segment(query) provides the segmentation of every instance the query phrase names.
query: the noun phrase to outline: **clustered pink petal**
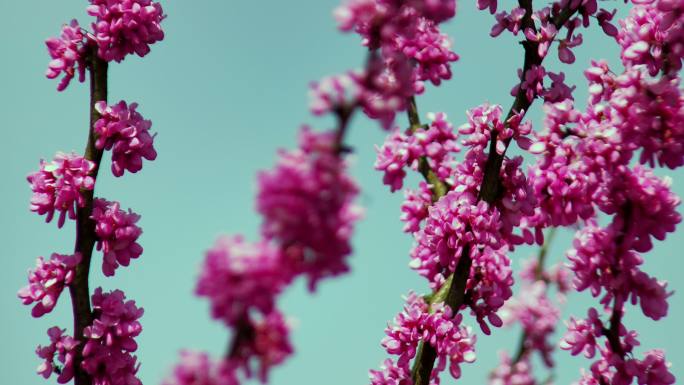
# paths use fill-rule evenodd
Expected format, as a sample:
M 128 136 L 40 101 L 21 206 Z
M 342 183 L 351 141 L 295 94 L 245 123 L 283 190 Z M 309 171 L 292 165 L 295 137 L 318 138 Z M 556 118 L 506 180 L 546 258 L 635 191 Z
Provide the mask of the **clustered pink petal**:
M 258 173 L 257 211 L 264 216 L 262 232 L 267 239 L 275 240 L 283 250 L 283 254 L 294 274 L 305 274 L 309 280 L 309 287 L 313 290 L 320 279 L 345 273 L 349 268 L 345 259 L 351 252 L 350 240 L 354 223 L 360 218 L 361 210 L 352 203 L 358 192 L 358 187 L 346 173 L 346 163 L 340 155 L 335 140 L 334 132 L 315 133 L 305 126 L 300 134 L 298 150 L 281 152 L 275 169 Z
M 281 251 L 271 242 L 265 241 L 254 243 L 248 243 L 240 236 L 219 238 L 211 249 L 207 251 L 206 256 L 197 284 L 196 291 L 197 295 L 210 298 L 212 316 L 223 321 L 229 326 L 234 326 L 246 319 L 252 310 L 257 310 L 264 314 L 270 313 L 274 308 L 275 297 L 282 289 L 289 278 L 288 266 L 283 263 Z
M 622 49 L 621 56 L 624 66 L 645 65 L 652 77 L 661 72 L 668 74 L 674 74 L 682 68 L 682 59 L 684 55 L 684 39 L 683 35 L 684 13 L 684 7 L 680 2 L 666 0 L 664 1 L 654 1 L 634 6 L 626 19 L 620 21 L 621 28 L 617 35 L 617 39 Z
M 151 0 L 90 0 L 90 4 L 87 9 L 88 14 L 98 19 L 91 25 L 98 45 L 98 54 L 103 60 L 120 62 L 129 54 L 136 54 L 141 57 L 145 56 L 150 50 L 150 44 L 163 40 L 164 33 L 160 25 L 161 21 L 166 17 L 160 4 Z
M 499 236 L 500 222 L 498 210 L 490 210 L 489 205 L 483 201 L 477 202 L 476 196 L 467 192 L 460 193 L 456 191 L 451 191 L 428 209 L 429 214 L 424 228 L 415 234 L 416 243 L 411 253 L 411 267 L 417 270 L 419 274 L 427 278 L 433 288 L 439 288 L 449 274 L 453 272 L 463 252 L 463 248 L 470 244 L 475 243 L 482 249 L 497 250 L 503 246 L 502 241 Z
M 639 254 L 631 250 L 625 250 L 624 245 L 629 243 L 628 239 L 616 229 L 623 225 L 619 221 L 606 228 L 600 228 L 591 220 L 588 225 L 578 234 L 573 243 L 574 248 L 568 252 L 569 266 L 575 275 L 573 282 L 576 290 L 582 291 L 588 288 L 594 297 L 598 297 L 605 289 L 605 293 L 601 299 L 602 304 L 607 305 L 618 295 L 623 299 L 631 298 L 633 305 L 640 301 L 643 313 L 656 321 L 667 314 L 668 307 L 667 298 L 672 294 L 666 290 L 667 282 L 660 282 L 652 278 L 638 268 L 644 262 Z M 622 273 L 619 275 L 612 274 L 616 269 Z M 615 243 L 621 241 L 619 247 Z
M 384 172 L 383 182 L 388 185 L 393 192 L 402 188 L 405 174 L 404 168 L 408 166 L 415 170 L 419 168 L 421 160 L 423 158 L 440 179 L 447 180 L 452 176 L 454 167 L 456 163 L 453 154 L 460 151 L 457 141 L 458 134 L 454 132 L 453 126 L 447 120 L 446 114 L 441 113 L 427 115 L 431 121 L 430 126 L 417 128 L 409 135 L 396 130 L 388 136 L 384 145 L 380 149 L 376 147 L 377 157 L 375 164 L 376 169 Z
M 67 87 L 78 71 L 78 79 L 81 83 L 85 80 L 86 60 L 86 50 L 85 37 L 77 21 L 74 19 L 68 24 L 63 25 L 60 38 L 53 37 L 46 40 L 46 44 L 49 54 L 52 59 L 48 66 L 46 73 L 46 78 L 53 79 L 64 73 L 64 76 L 58 85 L 57 90 L 62 91 Z
M 18 295 L 24 305 L 36 303 L 32 309 L 32 316 L 39 317 L 52 311 L 56 304 L 63 289 L 72 282 L 75 274 L 75 269 L 81 259 L 81 254 L 77 253 L 73 255 L 61 255 L 54 252 L 48 261 L 44 261 L 43 257 L 38 257 L 35 270 L 29 270 L 29 284 L 25 287 L 19 290 Z
M 46 222 L 50 222 L 54 215 L 55 211 L 59 211 L 58 227 L 62 227 L 68 214 L 69 219 L 76 219 L 76 209 L 84 206 L 86 202 L 80 191 L 85 190 L 90 190 L 94 189 L 95 179 L 88 174 L 96 167 L 94 163 L 75 153 L 67 154 L 58 152 L 50 164 L 41 159 L 39 171 L 29 175 L 27 179 L 31 186 L 33 193 L 30 206 L 31 211 L 36 212 L 40 215 L 46 214 Z
M 144 313 L 143 309 L 136 306 L 133 300 L 126 301 L 124 293 L 118 289 L 104 294 L 101 288 L 97 288 L 92 296 L 92 305 L 95 318 L 92 324 L 84 329 L 86 343 L 83 349 L 83 358 L 82 367 L 93 379 L 93 384 L 104 385 L 139 385 L 143 383 L 135 376 L 140 366 L 135 355 L 131 354 L 137 350 L 137 344 L 134 339 L 139 335 L 142 329 L 139 319 Z
M 70 382 L 74 375 L 74 359 L 76 352 L 75 350 L 79 342 L 71 336 L 64 334 L 65 330 L 55 327 L 48 329 L 47 333 L 50 338 L 50 345 L 44 347 L 39 345 L 36 350 L 36 354 L 44 361 L 37 367 L 37 373 L 48 379 L 53 372 L 58 373 L 57 382 L 63 384 Z M 61 365 L 60 367 L 55 361 L 55 357 Z
M 598 311 L 591 307 L 588 312 L 588 318 L 579 320 L 571 318 L 568 324 L 568 330 L 562 340 L 560 346 L 561 349 L 569 350 L 573 356 L 581 353 L 588 358 L 594 358 L 598 344 L 597 341 L 602 335 L 602 331 L 603 325 L 599 317 Z
M 378 52 L 371 55 L 367 64 L 366 72 L 360 84 L 361 92 L 359 101 L 364 110 L 371 118 L 378 119 L 387 130 L 391 127 L 396 112 L 406 109 L 408 98 L 423 92 L 424 88 L 423 82 L 428 80 L 436 85 L 451 77 L 450 63 L 458 60 L 458 56 L 451 50 L 451 44 L 447 36 L 439 31 L 438 24 L 454 16 L 456 7 L 454 0 L 443 1 L 439 0 L 422 1 L 416 0 L 401 2 L 390 0 L 349 0 L 335 11 L 335 16 L 339 23 L 340 29 L 344 31 L 354 31 L 361 35 L 364 45 Z
M 469 329 L 461 325 L 462 315 L 458 314 L 454 317 L 450 308 L 442 303 L 428 305 L 423 298 L 412 292 L 406 297 L 406 304 L 403 312 L 397 315 L 392 326 L 388 325 L 385 331 L 386 336 L 382 343 L 388 353 L 399 356 L 396 365 L 387 363 L 384 372 L 371 371 L 372 384 L 383 382 L 375 382 L 392 378 L 396 381 L 403 381 L 411 378 L 406 376 L 410 371 L 410 362 L 415 356 L 420 340 L 430 344 L 435 348 L 437 355 L 436 362 L 431 377 L 435 382 L 439 373 L 446 369 L 448 363 L 451 375 L 455 378 L 459 378 L 461 374 L 460 364 L 464 362 L 472 363 L 475 359 L 474 344 L 476 339 Z
M 128 266 L 131 260 L 137 258 L 142 254 L 143 250 L 142 246 L 136 242 L 142 233 L 142 229 L 136 225 L 140 217 L 129 209 L 128 212 L 121 209 L 119 202 L 111 202 L 101 198 L 96 198 L 93 203 L 93 209 L 91 217 L 95 222 L 95 232 L 97 236 L 97 250 L 102 250 L 104 255 L 102 268 L 103 272 L 106 276 L 113 276 L 119 265 Z
M 233 370 L 227 370 L 226 366 L 221 363 L 223 362 L 212 359 L 207 353 L 184 350 L 180 352 L 180 360 L 179 364 L 175 366 L 172 373 L 162 381 L 162 385 L 238 385 L 239 383 Z
M 508 30 L 510 32 L 514 35 L 517 35 L 520 30 L 521 26 L 522 19 L 525 14 L 525 9 L 518 7 L 514 7 L 509 15 L 505 10 L 495 15 L 497 23 L 491 29 L 490 36 L 495 37 L 501 34 L 504 30 Z
M 503 321 L 497 313 L 508 299 L 512 296 L 512 288 L 514 281 L 510 264 L 510 260 L 506 254 L 508 250 L 505 246 L 498 250 L 487 248 L 480 250 L 471 250 L 472 265 L 470 277 L 466 284 L 467 294 L 469 298 L 468 304 L 482 331 L 487 335 L 491 334 L 490 324 L 495 327 L 502 327 Z
M 143 158 L 151 161 L 156 159 L 157 153 L 154 147 L 154 136 L 149 133 L 152 124 L 150 120 L 145 120 L 137 110 L 137 103 L 132 103 L 128 106 L 125 100 L 108 107 L 104 101 L 96 102 L 95 109 L 102 116 L 95 123 L 93 129 L 97 137 L 95 145 L 99 149 L 112 150 L 112 173 L 118 177 L 122 176 L 125 170 L 135 173 L 142 169 Z
M 381 366 L 379 370 L 370 370 L 369 374 L 371 385 L 411 385 L 412 383 L 410 371 L 405 368 L 397 366 L 397 364 L 391 359 L 386 359 Z

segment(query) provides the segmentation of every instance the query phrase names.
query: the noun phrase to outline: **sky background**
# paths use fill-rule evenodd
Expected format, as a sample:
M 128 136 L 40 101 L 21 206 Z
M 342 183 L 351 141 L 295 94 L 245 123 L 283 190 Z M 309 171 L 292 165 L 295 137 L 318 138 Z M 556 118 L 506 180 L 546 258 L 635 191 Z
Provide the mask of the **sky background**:
M 139 338 L 140 377 L 145 385 L 159 384 L 182 348 L 199 349 L 219 354 L 226 349 L 228 330 L 210 319 L 207 302 L 193 296 L 194 284 L 204 253 L 220 234 L 242 234 L 255 241 L 260 221 L 254 210 L 255 173 L 273 165 L 277 148 L 293 148 L 299 126 L 305 122 L 321 129 L 333 127 L 330 120 L 313 118 L 308 112 L 307 86 L 312 80 L 362 66 L 365 54 L 357 36 L 339 34 L 331 15 L 339 0 L 261 1 L 192 1 L 164 1 L 166 40 L 153 46 L 147 58 L 130 57 L 109 67 L 109 101 L 137 101 L 144 117 L 152 120 L 158 159 L 144 164 L 142 172 L 113 178 L 107 153 L 95 192 L 141 214 L 143 255 L 128 268 L 117 269 L 115 277 L 105 279 L 100 271 L 101 255 L 96 252 L 91 273 L 91 288 L 122 289 L 144 309 L 143 332 Z M 0 161 L 3 165 L 0 201 L 5 205 L 0 216 L 0 256 L 5 264 L 0 271 L 0 342 L 0 383 L 18 385 L 45 384 L 34 372 L 39 362 L 34 353 L 35 345 L 47 343 L 46 329 L 54 325 L 71 329 L 71 304 L 66 291 L 54 312 L 35 320 L 16 297 L 16 291 L 26 284 L 27 269 L 34 266 L 36 256 L 73 252 L 74 222 L 61 229 L 28 210 L 30 192 L 25 176 L 37 169 L 40 158 L 51 159 L 57 151 L 83 151 L 88 129 L 88 85 L 73 82 L 65 92 L 56 93 L 57 82 L 43 77 L 49 59 L 43 40 L 59 33 L 61 24 L 75 18 L 87 27 L 86 0 L 0 0 L 0 45 L 5 53 L 0 63 Z M 355 230 L 351 273 L 322 283 L 312 296 L 301 280 L 287 290 L 278 304 L 294 322 L 293 341 L 297 354 L 272 372 L 271 384 L 367 384 L 369 368 L 377 368 L 386 355 L 379 344 L 388 321 L 402 308 L 402 296 L 412 290 L 426 292 L 427 284 L 407 266 L 412 239 L 402 232 L 399 220 L 401 193 L 390 194 L 373 168 L 374 148 L 386 136 L 375 123 L 358 114 L 353 120 L 347 143 L 354 148 L 351 171 L 363 190 L 359 199 L 367 212 Z M 513 37 L 489 38 L 488 33 L 495 19 L 490 14 L 476 11 L 471 2 L 461 0 L 457 17 L 444 26 L 462 60 L 453 65 L 454 78 L 437 89 L 431 86 L 418 99 L 420 113 L 445 111 L 456 127 L 465 121 L 465 111 L 484 102 L 499 103 L 507 110 L 512 102 L 509 91 L 516 81 L 516 69 L 522 65 L 522 50 Z M 645 271 L 669 283 L 675 294 L 670 300 L 669 317 L 657 322 L 642 317 L 638 308 L 629 307 L 625 325 L 640 332 L 642 346 L 638 350 L 665 348 L 675 376 L 681 377 L 684 364 L 682 288 L 684 232 L 679 231 L 646 255 Z M 605 58 L 617 66 L 619 54 L 616 43 L 594 28 L 583 32 L 585 44 L 576 50 L 577 62 L 573 67 L 558 63 L 554 50 L 546 68 L 566 71 L 570 83 L 578 86 L 575 96 L 579 106 L 586 103 L 586 84 L 581 73 L 593 58 Z M 520 333 L 517 328 L 495 330 L 491 336 L 483 336 L 473 319 L 467 318 L 478 334 L 477 362 L 463 367 L 462 384 L 483 384 L 498 360 L 498 350 L 516 348 Z M 579 368 L 590 366 L 588 360 L 557 350 L 556 384 L 569 384 L 579 378 Z M 572 293 L 564 307 L 563 318 L 586 315 L 586 309 L 598 302 L 587 293 Z M 551 248 L 550 261 L 562 261 L 573 233 L 563 230 Z M 537 249 L 521 247 L 512 256 L 515 268 Z M 664 171 L 673 177 L 675 192 L 684 193 L 684 173 Z M 529 116 L 537 130 L 542 124 L 538 101 Z M 456 383 L 447 374 L 442 383 Z M 621 9 L 623 2 L 610 2 Z

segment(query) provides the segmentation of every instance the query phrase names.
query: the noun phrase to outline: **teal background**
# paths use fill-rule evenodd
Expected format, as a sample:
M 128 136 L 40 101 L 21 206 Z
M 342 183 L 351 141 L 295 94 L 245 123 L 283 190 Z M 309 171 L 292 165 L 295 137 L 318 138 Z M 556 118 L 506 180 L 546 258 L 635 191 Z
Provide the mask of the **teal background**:
M 332 128 L 333 121 L 314 118 L 308 113 L 307 85 L 311 80 L 362 66 L 365 54 L 357 36 L 338 33 L 330 13 L 339 0 L 277 1 L 164 1 L 166 40 L 153 46 L 146 58 L 131 57 L 110 67 L 110 103 L 121 99 L 140 102 L 140 112 L 153 122 L 159 159 L 146 163 L 141 173 L 113 178 L 107 154 L 95 193 L 142 214 L 144 256 L 106 280 L 101 274 L 99 254 L 94 258 L 91 287 L 120 288 L 147 310 L 142 320 L 145 329 L 139 339 L 140 376 L 145 384 L 158 384 L 182 348 L 203 349 L 220 355 L 229 339 L 226 329 L 209 318 L 207 302 L 193 296 L 193 286 L 203 254 L 219 234 L 242 233 L 255 240 L 260 219 L 254 212 L 255 172 L 272 166 L 277 148 L 294 146 L 297 129 L 304 122 L 319 128 Z M 64 93 L 56 93 L 57 82 L 43 77 L 49 59 L 43 41 L 59 32 L 60 25 L 76 17 L 83 26 L 89 25 L 85 1 L 0 1 L 0 46 L 3 52 L 0 68 L 0 162 L 2 166 L 0 230 L 0 315 L 0 384 L 24 385 L 45 383 L 34 371 L 39 362 L 34 353 L 35 346 L 47 342 L 46 329 L 54 325 L 71 328 L 70 300 L 65 292 L 54 312 L 36 320 L 16 297 L 16 291 L 26 283 L 26 270 L 34 265 L 36 256 L 73 251 L 74 227 L 70 222 L 61 230 L 28 211 L 29 189 L 24 177 L 36 169 L 40 158 L 51 159 L 56 151 L 83 151 L 87 134 L 88 86 L 74 81 Z M 348 143 L 354 147 L 351 170 L 362 187 L 360 202 L 366 209 L 365 219 L 356 226 L 351 274 L 322 283 L 315 294 L 308 293 L 302 281 L 289 288 L 279 304 L 294 321 L 295 356 L 272 372 L 271 384 L 366 384 L 368 368 L 376 368 L 386 356 L 379 344 L 386 324 L 402 307 L 402 298 L 409 290 L 426 291 L 426 284 L 407 267 L 411 238 L 402 233 L 399 218 L 400 193 L 391 194 L 381 183 L 381 174 L 373 170 L 374 145 L 382 143 L 385 134 L 372 122 L 358 114 L 353 120 Z M 431 86 L 417 99 L 422 117 L 429 111 L 446 111 L 456 127 L 465 121 L 465 110 L 487 101 L 509 107 L 513 99 L 508 95 L 522 61 L 522 49 L 510 35 L 492 40 L 487 34 L 495 19 L 461 0 L 457 17 L 444 27 L 462 60 L 453 65 L 454 78 L 437 89 Z M 636 308 L 630 308 L 625 323 L 640 333 L 643 349 L 665 348 L 676 375 L 681 376 L 684 363 L 682 283 L 684 232 L 679 231 L 646 255 L 645 271 L 667 281 L 675 292 L 668 317 L 658 323 L 644 318 Z M 584 32 L 585 44 L 576 50 L 577 64 L 571 67 L 558 63 L 553 50 L 547 69 L 568 71 L 569 82 L 578 86 L 575 96 L 580 106 L 586 102 L 586 85 L 581 73 L 591 58 L 606 58 L 618 66 L 618 46 L 595 28 Z M 468 319 L 479 335 L 476 364 L 465 365 L 461 383 L 482 384 L 498 361 L 497 350 L 516 348 L 520 332 L 517 328 L 496 330 L 492 336 L 483 336 L 472 319 Z M 589 367 L 588 360 L 558 351 L 555 383 L 568 384 L 579 378 L 579 367 Z M 571 314 L 583 316 L 587 307 L 597 303 L 586 293 L 573 293 L 564 308 L 564 320 Z M 552 248 L 551 261 L 560 261 L 570 243 L 572 233 L 563 230 Z M 684 173 L 665 171 L 674 177 L 674 191 L 683 194 Z M 513 257 L 516 268 L 535 248 L 519 248 Z M 529 115 L 537 129 L 542 125 L 538 101 Z M 449 376 L 442 377 L 445 384 L 455 383 Z

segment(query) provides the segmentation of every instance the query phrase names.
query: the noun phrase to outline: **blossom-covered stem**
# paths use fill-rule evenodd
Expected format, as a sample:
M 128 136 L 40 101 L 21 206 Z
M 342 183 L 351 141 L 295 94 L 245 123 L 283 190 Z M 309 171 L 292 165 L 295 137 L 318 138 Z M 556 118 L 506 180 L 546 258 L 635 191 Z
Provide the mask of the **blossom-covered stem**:
M 427 160 L 424 156 L 420 158 L 418 166 L 418 170 L 423 176 L 427 183 L 432 186 L 432 200 L 435 202 L 447 193 L 449 189 L 446 183 L 439 179 L 436 173 L 430 168 Z M 407 114 L 410 126 L 409 131 L 414 132 L 422 127 L 415 98 L 413 96 L 409 98 L 408 103 Z
M 530 100 L 526 95 L 526 91 L 522 84 L 525 78 L 525 74 L 534 66 L 540 66 L 544 58 L 539 55 L 538 50 L 539 43 L 528 40 L 522 42 L 525 51 L 523 68 L 519 87 L 513 103 L 505 119 L 507 127 L 510 118 L 514 115 L 518 113 L 526 114 L 534 99 Z M 499 155 L 496 151 L 490 151 L 485 167 L 485 173 L 479 198 L 489 202 L 488 197 L 493 200 L 496 196 L 499 188 L 499 172 L 505 155 L 505 151 Z M 574 14 L 579 8 L 569 8 L 575 2 L 568 2 L 568 6 L 562 9 L 556 18 L 551 17 L 550 22 L 559 30 Z M 533 11 L 531 0 L 519 0 L 519 6 L 527 11 L 521 21 L 522 28 L 530 28 L 536 31 L 532 17 Z M 492 145 L 491 149 L 495 149 L 496 139 L 496 132 L 492 132 L 491 141 Z M 506 149 L 512 138 L 508 138 L 505 142 Z
M 464 302 L 467 279 L 469 278 L 472 261 L 469 254 L 470 248 L 465 246 L 454 272 L 439 291 L 445 293 L 444 302 L 457 314 Z M 505 149 L 500 155 L 496 148 L 497 136 L 496 132 L 492 132 L 489 152 L 482 183 L 479 192 L 478 199 L 491 204 L 495 201 L 500 191 L 500 172 L 505 154 Z M 412 370 L 413 385 L 428 385 L 436 356 L 434 348 L 423 344 L 417 353 Z M 525 52 L 524 64 L 520 82 L 525 80 L 525 73 L 535 65 L 540 65 L 544 59 L 538 54 L 538 43 L 527 40 L 523 44 Z M 524 88 L 521 83 L 519 90 L 505 120 L 507 125 L 512 116 L 519 113 L 525 114 L 533 102 L 525 96 Z M 567 8 L 562 9 L 556 18 L 552 18 L 551 22 L 558 28 L 562 27 L 579 8 L 569 8 L 573 2 L 568 2 Z M 533 10 L 531 0 L 520 0 L 519 5 L 527 11 L 522 22 L 534 27 L 532 18 Z M 431 302 L 436 302 L 440 300 L 436 294 Z M 512 138 L 508 138 L 505 142 L 506 149 Z
M 548 234 L 543 238 L 545 239 L 544 243 L 540 248 L 535 269 L 534 276 L 537 281 L 544 280 L 544 266 L 548 250 L 556 232 L 556 227 L 552 227 Z M 517 351 L 512 361 L 511 365 L 514 365 L 520 361 L 527 352 L 527 348 L 525 342 L 528 337 L 527 333 L 523 331 L 520 340 Z
M 76 349 L 75 361 L 75 385 L 91 385 L 91 379 L 80 366 L 82 355 L 81 349 L 85 344 L 84 329 L 92 323 L 92 317 L 88 277 L 92 252 L 96 240 L 95 223 L 91 218 L 93 206 L 93 190 L 84 190 L 82 194 L 86 203 L 83 207 L 79 207 L 77 213 L 77 222 L 75 252 L 82 254 L 82 260 L 76 267 L 74 280 L 69 288 L 72 301 L 74 324 L 74 337 L 81 342 L 80 347 Z M 95 135 L 92 128 L 101 115 L 94 109 L 97 101 L 107 101 L 107 75 L 108 63 L 100 58 L 96 53 L 97 47 L 93 47 L 89 55 L 90 89 L 91 94 L 90 107 L 90 118 L 87 143 L 84 157 L 96 164 L 90 176 L 96 179 L 103 151 L 95 147 Z

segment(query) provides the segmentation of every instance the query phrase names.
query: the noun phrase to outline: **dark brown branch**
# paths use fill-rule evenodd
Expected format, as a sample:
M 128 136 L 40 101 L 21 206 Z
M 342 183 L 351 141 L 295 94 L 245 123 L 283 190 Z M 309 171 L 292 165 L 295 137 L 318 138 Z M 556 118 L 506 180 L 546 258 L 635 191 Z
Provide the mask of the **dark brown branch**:
M 91 217 L 93 205 L 94 190 L 85 190 L 81 192 L 85 200 L 85 206 L 77 209 L 76 234 L 75 252 L 81 253 L 82 259 L 80 263 L 76 268 L 74 280 L 69 287 L 72 303 L 74 322 L 74 336 L 80 343 L 74 360 L 75 378 L 75 385 L 91 385 L 91 378 L 81 369 L 82 355 L 82 349 L 85 343 L 85 338 L 83 334 L 84 329 L 92 323 L 92 315 L 90 303 L 89 281 L 88 279 L 92 252 L 96 241 L 95 224 Z M 107 77 L 108 63 L 97 56 L 95 46 L 91 51 L 89 56 L 90 88 L 91 93 L 88 138 L 84 157 L 96 164 L 90 175 L 96 180 L 102 155 L 102 150 L 98 150 L 95 146 L 95 136 L 93 130 L 94 123 L 101 117 L 95 109 L 96 101 L 107 101 Z

